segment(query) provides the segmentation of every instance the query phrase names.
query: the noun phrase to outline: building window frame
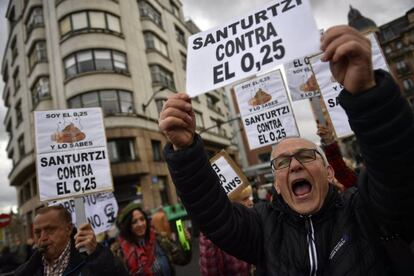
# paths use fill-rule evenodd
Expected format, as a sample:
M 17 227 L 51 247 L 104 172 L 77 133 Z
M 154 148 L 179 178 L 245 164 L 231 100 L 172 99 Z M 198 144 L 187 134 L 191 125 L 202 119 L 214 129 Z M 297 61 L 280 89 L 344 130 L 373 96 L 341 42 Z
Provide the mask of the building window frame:
M 138 156 L 135 149 L 135 138 L 133 137 L 122 137 L 118 138 L 112 138 L 107 140 L 109 158 L 111 163 L 115 163 L 132 162 L 139 160 Z
M 29 12 L 29 15 L 25 23 L 26 29 L 26 37 L 29 38 L 32 32 L 35 28 L 44 27 L 44 23 L 43 8 L 42 6 L 32 6 Z
M 186 47 L 186 38 L 185 33 L 181 28 L 176 25 L 174 25 L 175 29 L 176 40 L 180 43 L 185 47 Z
M 31 90 L 32 100 L 33 110 L 41 101 L 46 100 L 51 98 L 50 91 L 50 89 L 49 76 L 44 75 L 38 77 L 32 86 Z
M 12 65 L 13 65 L 15 61 L 18 56 L 17 39 L 17 38 L 15 35 L 10 44 L 11 53 L 12 57 L 11 61 L 12 59 Z
M 19 68 L 17 67 L 13 74 L 13 80 L 14 90 L 14 94 L 20 89 L 21 85 L 20 79 L 19 76 Z
M 98 32 L 103 32 L 113 34 L 121 35 L 122 33 L 121 18 L 114 14 L 106 11 L 98 10 L 81 10 L 83 11 L 78 11 L 67 14 L 60 19 L 58 24 L 59 26 L 59 33 L 62 40 L 73 35 L 81 33 Z M 84 15 L 84 27 L 76 28 L 74 22 L 74 16 L 80 16 Z M 103 16 L 103 20 L 99 22 L 104 24 L 100 26 L 94 25 L 93 14 Z
M 48 62 L 47 53 L 46 41 L 44 40 L 38 40 L 33 43 L 31 48 L 30 48 L 28 56 L 29 64 L 29 70 L 32 71 L 38 63 L 46 63 Z
M 20 124 L 21 124 L 23 120 L 22 105 L 22 101 L 23 100 L 19 99 L 16 104 L 14 108 L 15 109 L 16 119 L 16 124 L 15 128 L 17 129 Z
M 174 91 L 176 90 L 175 86 L 174 75 L 173 73 L 164 67 L 158 64 L 151 64 L 150 67 L 152 81 L 153 85 L 160 85 L 168 88 Z
M 103 111 L 106 116 L 122 115 L 129 114 L 134 114 L 135 110 L 133 98 L 133 93 L 130 91 L 118 89 L 104 89 L 102 90 L 96 90 L 88 91 L 70 98 L 68 101 L 68 106 L 71 108 L 96 107 L 101 107 Z M 117 104 L 114 106 L 117 111 L 113 112 L 108 111 L 105 107 L 103 96 L 104 94 L 108 94 L 110 92 L 114 92 L 114 96 L 116 97 L 116 100 L 110 102 Z M 91 96 L 92 94 L 96 94 L 96 104 L 85 104 L 85 97 Z M 128 96 L 130 100 L 128 102 Z
M 161 141 L 157 140 L 151 140 L 151 145 L 153 160 L 155 162 L 163 162 L 164 160 L 164 158 L 162 152 L 162 145 Z
M 168 58 L 169 57 L 168 44 L 168 43 L 158 36 L 158 35 L 151 31 L 144 31 L 144 38 L 147 51 L 148 50 L 153 50 Z
M 156 8 L 147 1 L 143 0 L 139 0 L 138 2 L 140 17 L 143 18 L 148 19 L 161 28 L 163 28 L 162 15 Z
M 63 63 L 65 74 L 65 79 L 70 79 L 77 76 L 85 73 L 94 72 L 111 72 L 123 74 L 129 74 L 126 54 L 120 51 L 111 49 L 104 49 L 96 48 L 94 49 L 87 49 L 74 52 L 70 54 L 63 59 Z M 97 58 L 97 53 L 104 54 L 108 54 L 109 59 Z M 82 55 L 86 56 L 90 56 L 90 59 L 84 59 L 84 57 L 81 58 Z M 69 60 L 73 60 L 70 62 L 70 66 L 67 66 Z M 105 66 L 101 65 L 105 63 Z
M 21 134 L 18 138 L 17 140 L 19 156 L 19 160 L 21 160 L 25 155 L 26 154 L 24 140 L 24 134 Z

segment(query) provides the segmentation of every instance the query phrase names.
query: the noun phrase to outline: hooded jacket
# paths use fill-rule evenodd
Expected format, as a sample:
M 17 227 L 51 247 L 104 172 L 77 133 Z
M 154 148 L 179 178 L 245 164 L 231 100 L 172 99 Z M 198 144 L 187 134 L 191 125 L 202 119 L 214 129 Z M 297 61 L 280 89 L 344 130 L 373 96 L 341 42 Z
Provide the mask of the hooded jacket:
M 179 195 L 189 213 L 213 242 L 231 255 L 257 266 L 258 275 L 414 275 L 413 262 L 396 263 L 393 252 L 400 258 L 410 260 L 407 242 L 412 240 L 414 232 L 414 187 L 412 179 L 414 168 L 414 125 L 413 114 L 406 101 L 402 97 L 397 86 L 389 74 L 383 71 L 376 71 L 376 86 L 368 91 L 354 95 L 342 90 L 339 101 L 347 113 L 352 128 L 358 139 L 366 166 L 366 172 L 360 176 L 358 190 L 351 188 L 341 195 L 331 186 L 320 211 L 310 216 L 304 216 L 296 213 L 288 207 L 281 197 L 277 197 L 274 202 L 259 204 L 250 210 L 238 204 L 231 204 L 224 191 L 220 186 L 218 178 L 208 162 L 200 136 L 196 136 L 193 144 L 187 148 L 179 151 L 174 151 L 171 145 L 166 145 L 164 150 L 169 169 Z

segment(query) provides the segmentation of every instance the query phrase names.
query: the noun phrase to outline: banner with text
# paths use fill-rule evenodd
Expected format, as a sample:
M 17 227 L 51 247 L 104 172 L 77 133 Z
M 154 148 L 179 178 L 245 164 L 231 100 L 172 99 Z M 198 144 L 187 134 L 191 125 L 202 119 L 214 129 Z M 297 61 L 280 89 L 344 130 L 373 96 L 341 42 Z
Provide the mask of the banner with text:
M 322 62 L 320 59 L 321 55 L 318 55 L 311 58 L 311 66 L 314 73 L 326 106 L 337 136 L 339 138 L 348 136 L 354 134 L 349 124 L 347 115 L 343 109 L 339 104 L 338 96 L 343 87 L 342 85 L 337 82 L 332 75 L 330 69 L 328 62 Z M 387 63 L 380 47 L 373 32 L 366 35 L 370 40 L 372 47 L 372 60 L 374 69 L 382 69 L 386 71 L 389 71 Z
M 87 195 L 82 197 L 84 202 L 85 210 L 86 217 L 89 223 L 91 224 L 96 235 L 105 231 L 109 230 L 115 223 L 118 212 L 118 205 L 115 197 L 113 193 L 98 193 Z M 76 225 L 75 202 L 73 199 L 48 202 L 48 205 L 61 205 L 65 207 L 71 214 L 72 218 L 72 223 Z
M 294 0 L 290 1 L 278 0 L 272 1 L 244 16 L 217 27 L 195 34 L 189 38 L 187 53 L 187 93 L 191 96 L 196 96 L 206 92 L 226 85 L 265 70 L 270 70 L 280 64 L 311 53 L 319 52 L 320 36 L 308 0 Z
M 286 137 L 298 137 L 299 133 L 291 106 L 284 83 L 282 75 L 280 70 L 276 70 L 267 74 L 245 82 L 240 84 L 235 87 L 235 92 L 238 105 L 249 144 L 251 150 L 273 144 L 277 143 L 282 139 Z
M 284 67 L 289 90 L 292 101 L 296 101 L 315 97 L 320 95 L 315 76 L 313 74 L 309 64 L 309 60 L 306 56 L 305 58 L 296 59 L 291 62 L 284 64 Z
M 242 171 L 227 153 L 223 150 L 210 159 L 211 165 L 218 177 L 221 185 L 224 190 L 229 198 L 231 199 L 237 196 L 239 191 L 243 189 L 248 185 L 248 181 Z
M 86 108 L 84 109 L 77 109 L 42 111 L 34 111 L 35 123 L 36 155 L 37 180 L 38 178 L 40 200 L 45 201 L 105 191 L 113 191 L 112 179 L 109 160 L 107 151 L 105 131 L 103 123 L 102 112 L 100 108 Z

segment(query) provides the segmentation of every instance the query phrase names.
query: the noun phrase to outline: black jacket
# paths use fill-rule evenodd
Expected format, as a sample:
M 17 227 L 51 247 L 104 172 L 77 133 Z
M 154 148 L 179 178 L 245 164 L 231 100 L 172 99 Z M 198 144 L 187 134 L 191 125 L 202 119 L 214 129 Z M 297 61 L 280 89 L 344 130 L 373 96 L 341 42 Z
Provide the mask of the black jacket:
M 115 257 L 109 249 L 98 244 L 94 254 L 88 255 L 85 253 L 81 253 L 74 247 L 72 243 L 70 258 L 68 265 L 63 274 L 63 276 L 81 275 L 84 276 L 95 276 L 105 275 L 128 276 L 126 269 L 121 261 L 118 257 Z M 18 268 L 15 273 L 16 276 L 43 276 L 43 270 L 44 268 L 42 264 L 41 254 L 36 250 L 28 261 Z
M 340 95 L 340 102 L 348 114 L 351 126 L 357 136 L 366 165 L 366 171 L 359 179 L 358 190 L 352 188 L 343 194 L 338 194 L 332 186 L 320 211 L 310 217 L 305 217 L 295 213 L 278 196 L 273 203 L 258 204 L 252 210 L 239 205 L 230 203 L 205 155 L 201 140 L 198 136 L 192 145 L 184 150 L 174 152 L 171 145 L 166 145 L 165 154 L 174 183 L 187 210 L 207 236 L 228 253 L 257 266 L 258 275 L 399 275 L 414 275 L 410 267 L 401 268 L 408 263 L 395 263 L 395 258 L 389 257 L 395 252 L 397 261 L 410 257 L 407 242 L 412 240 L 414 232 L 414 184 L 413 180 L 414 162 L 414 130 L 413 115 L 407 103 L 401 96 L 397 86 L 389 75 L 382 71 L 376 71 L 377 86 L 368 91 L 354 96 L 343 90 Z M 414 260 L 407 265 L 414 264 Z

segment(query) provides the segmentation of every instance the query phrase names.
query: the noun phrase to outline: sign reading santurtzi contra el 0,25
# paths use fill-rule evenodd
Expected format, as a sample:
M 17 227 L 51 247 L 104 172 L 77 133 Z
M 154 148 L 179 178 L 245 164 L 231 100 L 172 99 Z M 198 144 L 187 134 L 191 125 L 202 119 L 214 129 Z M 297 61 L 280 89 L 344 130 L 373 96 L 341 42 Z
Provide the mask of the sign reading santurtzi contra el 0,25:
M 45 201 L 83 195 L 93 193 L 113 190 L 109 159 L 107 151 L 106 139 L 101 108 L 86 108 L 82 109 L 77 109 L 42 111 L 34 111 L 35 125 L 36 155 L 36 166 L 40 200 Z

